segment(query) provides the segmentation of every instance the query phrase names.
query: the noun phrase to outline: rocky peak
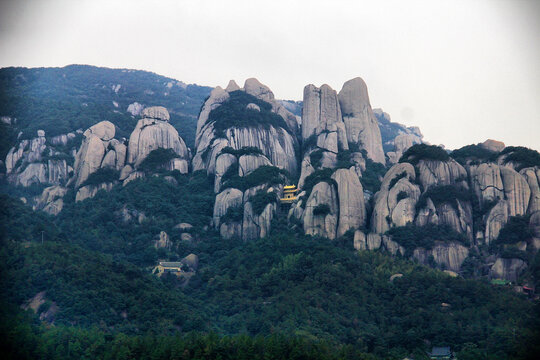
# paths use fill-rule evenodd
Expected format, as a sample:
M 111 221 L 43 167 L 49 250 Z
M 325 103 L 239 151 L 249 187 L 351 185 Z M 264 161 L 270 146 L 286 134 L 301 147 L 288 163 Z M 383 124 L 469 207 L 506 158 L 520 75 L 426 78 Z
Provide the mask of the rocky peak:
M 155 119 L 158 120 L 164 121 L 168 121 L 170 120 L 170 116 L 166 108 L 162 106 L 152 106 L 154 107 L 149 107 L 144 109 L 141 114 L 143 118 Z
M 225 91 L 230 93 L 231 92 L 241 90 L 241 89 L 238 85 L 234 80 L 230 80 L 226 88 L 225 87 Z
M 484 149 L 496 152 L 500 152 L 505 148 L 505 144 L 503 142 L 495 140 L 489 139 L 479 144 Z
M 349 142 L 358 143 L 367 151 L 367 156 L 374 161 L 384 164 L 385 160 L 380 131 L 375 115 L 373 113 L 370 103 L 366 84 L 359 76 L 344 83 L 342 90 L 339 93 L 339 101 L 347 133 L 347 138 Z

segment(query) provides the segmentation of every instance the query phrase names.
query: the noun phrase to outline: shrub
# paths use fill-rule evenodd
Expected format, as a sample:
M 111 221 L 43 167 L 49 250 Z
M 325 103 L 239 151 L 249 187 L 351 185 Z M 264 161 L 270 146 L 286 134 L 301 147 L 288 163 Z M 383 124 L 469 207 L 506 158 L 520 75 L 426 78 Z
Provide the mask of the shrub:
M 313 215 L 317 216 L 320 215 L 326 215 L 330 213 L 330 208 L 328 204 L 318 204 L 313 210 Z
M 95 172 L 89 175 L 87 179 L 80 187 L 91 185 L 98 185 L 104 183 L 114 182 L 114 181 L 118 180 L 120 173 L 118 170 L 111 168 L 105 167 L 107 168 L 100 168 Z
M 529 226 L 530 215 L 525 215 L 521 216 L 510 216 L 508 221 L 500 231 L 497 239 L 495 244 L 514 244 L 521 241 L 525 241 L 533 237 L 533 233 Z
M 427 204 L 427 199 L 430 198 L 433 202 L 436 207 L 445 203 L 450 203 L 457 211 L 458 207 L 457 200 L 466 201 L 471 201 L 471 193 L 467 190 L 459 186 L 453 185 L 441 185 L 439 186 L 432 186 L 420 196 L 419 200 L 416 205 L 417 210 L 424 208 Z
M 236 164 L 229 168 L 223 177 L 223 188 L 231 187 L 244 191 L 255 186 L 266 184 L 272 185 L 285 183 L 289 175 L 287 171 L 274 166 L 266 165 L 258 168 L 249 174 L 243 177 L 238 175 L 238 165 Z
M 313 173 L 305 178 L 304 185 L 301 189 L 307 193 L 302 197 L 302 206 L 305 207 L 306 202 L 309 197 L 314 186 L 320 182 L 326 182 L 332 185 L 337 186 L 336 182 L 331 177 L 334 170 L 327 168 L 317 170 Z
M 389 184 L 388 189 L 391 189 L 400 179 L 406 177 L 408 172 L 404 171 L 402 173 L 398 174 L 391 180 Z
M 308 152 L 307 151 L 311 148 L 316 147 L 318 135 L 313 134 L 307 138 L 302 144 L 302 153 Z
M 229 146 L 227 146 L 221 150 L 220 154 L 231 154 L 235 156 L 235 157 L 239 157 L 243 155 L 264 155 L 261 149 L 251 146 L 246 147 L 242 147 L 242 148 L 237 150 Z
M 475 164 L 479 162 L 493 161 L 496 160 L 497 153 L 490 150 L 486 149 L 479 145 L 468 145 L 456 150 L 455 150 L 450 153 L 450 156 L 458 162 L 464 166 L 468 161 L 472 161 L 471 163 Z
M 404 191 L 400 191 L 397 196 L 397 202 L 401 201 L 403 199 L 408 198 L 408 194 Z
M 289 128 L 284 120 L 280 115 L 276 114 L 271 111 L 272 106 L 268 103 L 242 91 L 238 90 L 230 93 L 230 99 L 217 108 L 211 111 L 208 118 L 207 123 L 214 123 L 215 134 L 219 137 L 224 137 L 225 131 L 229 128 L 235 127 L 240 128 L 245 128 L 261 126 L 266 128 L 272 126 L 277 128 L 281 127 L 289 132 Z M 259 106 L 260 110 L 248 109 L 246 105 L 253 103 Z
M 400 159 L 399 162 L 408 162 L 415 165 L 421 160 L 430 160 L 447 161 L 451 158 L 446 151 L 440 147 L 435 145 L 419 144 L 415 144 L 406 151 Z
M 373 161 L 365 156 L 366 162 L 366 170 L 364 171 L 360 180 L 362 185 L 364 189 L 373 193 L 377 192 L 380 188 L 381 184 L 381 180 L 387 170 L 385 166 L 379 163 Z
M 320 167 L 323 154 L 324 151 L 322 149 L 318 149 L 310 153 L 310 161 L 312 166 L 316 169 Z
M 529 167 L 540 166 L 540 153 L 534 150 L 521 146 L 517 147 L 509 146 L 504 149 L 499 155 L 503 155 L 508 154 L 503 162 L 507 163 L 510 162 L 514 162 L 518 164 L 516 170 L 518 171 L 524 168 Z
M 224 216 L 223 215 L 220 219 L 221 223 L 225 223 L 238 222 L 243 220 L 243 218 L 244 208 L 242 204 L 241 206 L 231 207 L 228 208 Z
M 164 166 L 171 160 L 179 157 L 174 151 L 173 149 L 158 148 L 150 152 L 146 158 L 142 161 L 138 168 L 139 169 L 146 172 L 155 171 Z
M 255 214 L 260 215 L 264 210 L 269 203 L 276 202 L 277 198 L 276 193 L 272 192 L 268 192 L 261 189 L 255 195 L 250 198 L 250 202 L 252 203 L 252 207 Z
M 337 155 L 337 163 L 336 168 L 345 168 L 347 169 L 354 165 L 354 164 L 351 159 L 352 152 L 349 150 L 343 150 L 345 151 L 340 151 Z
M 422 247 L 426 249 L 431 249 L 433 246 L 435 241 L 458 241 L 468 246 L 468 240 L 464 235 L 456 232 L 449 225 L 439 225 L 429 224 L 421 227 L 412 225 L 408 225 L 400 227 L 396 227 L 389 230 L 387 234 L 392 236 L 392 239 L 404 247 L 409 255 L 411 254 L 415 247 Z

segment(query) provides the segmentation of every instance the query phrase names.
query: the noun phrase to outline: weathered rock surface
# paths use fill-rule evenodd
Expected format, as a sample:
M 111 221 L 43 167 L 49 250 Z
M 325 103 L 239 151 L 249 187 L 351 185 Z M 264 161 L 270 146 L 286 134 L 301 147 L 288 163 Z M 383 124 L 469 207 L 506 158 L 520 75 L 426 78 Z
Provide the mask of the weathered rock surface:
M 115 125 L 108 121 L 102 121 L 92 126 L 82 134 L 87 138 L 94 136 L 104 141 L 108 141 L 114 138 L 115 134 Z
M 86 199 L 94 197 L 100 190 L 110 191 L 114 185 L 113 183 L 101 183 L 103 184 L 95 185 L 87 185 L 82 187 L 78 189 L 76 196 L 76 201 L 82 201 Z
M 41 210 L 46 212 L 52 215 L 57 215 L 62 210 L 63 206 L 63 197 L 67 192 L 67 188 L 60 186 L 52 186 L 44 189 L 41 195 L 37 200 L 33 208 L 35 210 Z
M 465 187 L 468 187 L 467 181 L 467 172 L 461 165 L 451 158 L 449 161 L 420 160 L 418 164 L 419 174 L 419 180 L 425 190 L 434 185 L 442 185 L 461 184 Z
M 505 148 L 505 144 L 503 142 L 490 139 L 489 139 L 478 145 L 485 149 L 496 152 L 500 152 Z
M 345 125 L 343 121 L 337 93 L 329 86 L 325 84 L 318 88 L 310 84 L 304 88 L 302 127 L 302 138 L 305 140 L 314 135 L 318 136 L 317 142 L 317 146 L 328 151 L 337 152 L 338 149 L 348 150 L 347 133 L 346 135 Z
M 314 186 L 310 195 L 306 203 L 305 210 L 303 216 L 304 231 L 307 235 L 320 236 L 335 240 L 338 223 L 338 212 L 339 212 L 337 195 L 334 186 L 324 182 L 320 182 Z M 329 209 L 329 213 L 315 214 L 314 212 L 318 205 L 327 205 Z
M 146 118 L 155 119 L 163 121 L 168 121 L 170 120 L 170 116 L 166 108 L 162 106 L 152 106 L 154 107 L 149 107 L 144 109 L 141 113 L 142 117 Z
M 339 94 L 339 101 L 347 135 L 347 140 L 352 143 L 359 143 L 363 149 L 367 150 L 367 156 L 374 161 L 384 164 L 385 160 L 380 131 L 377 121 L 371 107 L 366 84 L 361 78 L 357 77 L 346 82 Z
M 365 224 L 366 216 L 366 211 L 362 186 L 354 170 L 348 169 L 339 169 L 332 175 L 332 179 L 336 181 L 339 209 L 339 213 L 337 233 L 337 237 L 343 236 L 348 229 L 356 229 Z
M 147 117 L 142 119 L 137 123 L 136 127 L 130 136 L 128 148 L 127 162 L 135 165 L 135 169 L 143 161 L 150 152 L 159 148 L 171 149 L 182 159 L 189 159 L 189 152 L 187 146 L 174 127 L 168 123 L 169 114 L 165 108 L 161 107 L 152 107 L 144 109 L 142 114 Z
M 111 127 L 107 124 L 98 123 L 83 133 L 85 137 L 81 146 L 75 157 L 74 170 L 74 178 L 69 182 L 74 181 L 75 187 L 78 187 L 88 179 L 88 176 L 98 170 L 101 166 L 102 161 L 105 155 L 107 144 L 106 142 L 102 141 L 102 137 L 110 140 L 114 135 L 114 125 Z
M 273 164 L 265 156 L 257 155 L 242 155 L 239 159 L 239 176 L 245 176 L 262 166 L 269 166 Z
M 411 164 L 405 163 L 401 163 L 395 165 L 386 173 L 381 185 L 381 190 L 375 194 L 374 202 L 375 206 L 372 215 L 371 225 L 374 232 L 382 234 L 389 230 L 393 226 L 403 226 L 410 222 L 414 222 L 416 214 L 416 203 L 420 196 L 420 189 L 418 185 L 412 183 L 415 179 L 415 174 L 414 169 Z M 408 197 L 398 200 L 399 193 L 405 193 Z M 389 188 L 394 181 L 393 187 Z
M 213 213 L 213 224 L 218 229 L 221 223 L 221 219 L 227 212 L 228 208 L 234 208 L 242 206 L 243 202 L 243 194 L 240 190 L 232 188 L 228 188 L 223 191 L 216 196 Z
M 458 273 L 463 262 L 469 256 L 469 251 L 467 247 L 455 242 L 446 243 L 440 242 L 436 242 L 432 249 L 428 250 L 422 248 L 418 248 L 413 251 L 413 257 L 417 259 L 420 263 L 427 264 L 430 256 L 432 256 L 435 262 L 446 269 L 456 272 Z
M 523 260 L 519 259 L 515 259 L 497 258 L 490 270 L 490 277 L 496 279 L 502 279 L 515 282 L 520 274 L 525 268 L 526 264 Z
M 10 183 L 21 186 L 27 187 L 33 184 L 44 184 L 63 185 L 67 180 L 70 169 L 65 159 L 47 159 L 48 156 L 60 155 L 54 148 L 47 145 L 44 130 L 37 131 L 38 137 L 30 140 L 23 140 L 19 142 L 18 146 L 12 147 L 8 153 L 5 160 L 7 179 Z
M 158 238 L 154 243 L 154 247 L 157 249 L 163 248 L 169 250 L 171 249 L 172 245 L 172 243 L 169 236 L 165 231 L 161 231 L 159 235 L 158 234 Z
M 533 168 L 525 168 L 520 171 L 520 175 L 524 177 L 528 184 L 530 191 L 530 198 L 527 213 L 531 214 L 540 211 L 540 168 L 537 167 Z

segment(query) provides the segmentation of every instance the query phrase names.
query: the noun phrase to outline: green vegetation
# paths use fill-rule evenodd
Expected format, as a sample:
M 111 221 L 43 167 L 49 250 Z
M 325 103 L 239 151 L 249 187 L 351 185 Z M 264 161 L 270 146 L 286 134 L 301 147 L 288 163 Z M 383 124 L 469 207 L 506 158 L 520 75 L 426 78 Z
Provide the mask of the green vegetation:
M 451 158 L 446 151 L 440 147 L 435 145 L 419 144 L 415 144 L 406 151 L 398 162 L 407 162 L 416 165 L 421 160 L 430 160 L 447 161 Z
M 268 204 L 277 202 L 277 196 L 275 192 L 268 192 L 265 190 L 261 189 L 253 196 L 249 200 L 252 204 L 253 210 L 256 215 L 261 215 L 264 210 Z
M 516 216 L 510 216 L 508 221 L 500 231 L 495 243 L 500 245 L 505 244 L 515 244 L 521 241 L 526 241 L 532 238 L 534 234 L 533 233 L 529 226 L 530 215 Z
M 321 166 L 321 162 L 323 155 L 324 151 L 320 148 L 313 151 L 309 154 L 311 165 L 312 165 L 314 169 L 320 168 Z
M 404 171 L 401 173 L 396 175 L 390 182 L 388 186 L 388 189 L 390 189 L 401 179 L 407 177 L 407 175 L 408 175 L 406 171 Z
M 407 193 L 408 192 L 402 191 L 400 191 L 397 196 L 397 202 L 402 201 L 400 200 L 405 199 L 409 197 Z
M 303 141 L 302 146 L 301 153 L 305 153 L 311 149 L 312 148 L 316 147 L 317 143 L 318 136 L 315 134 L 313 134 Z
M 179 242 L 171 226 L 178 222 L 190 222 L 199 230 L 210 221 L 213 201 L 204 197 L 213 195 L 211 184 L 202 172 L 189 177 L 178 175 L 179 185 L 174 187 L 158 177 L 140 179 L 84 202 L 70 203 L 57 218 L 43 217 L 45 245 L 40 245 L 40 230 L 30 224 L 38 217 L 30 217 L 31 210 L 19 203 L 3 213 L 2 224 L 10 224 L 1 233 L 11 240 L 3 241 L 0 250 L 0 278 L 2 282 L 2 311 L 10 312 L 11 320 L 2 321 L 2 340 L 16 357 L 33 356 L 49 359 L 59 354 L 70 358 L 82 352 L 90 357 L 103 353 L 109 358 L 138 357 L 169 358 L 176 354 L 202 358 L 197 349 L 204 348 L 208 358 L 216 351 L 224 357 L 229 350 L 241 353 L 246 345 L 264 342 L 271 355 L 280 349 L 274 337 L 283 337 L 285 343 L 305 342 L 325 356 L 317 346 L 326 346 L 346 358 L 356 358 L 367 352 L 374 358 L 400 359 L 412 353 L 419 354 L 431 345 L 448 345 L 459 352 L 472 342 L 490 357 L 524 358 L 533 348 L 538 318 L 531 303 L 504 288 L 497 288 L 475 281 L 449 277 L 435 270 L 376 252 L 355 252 L 349 243 L 309 237 L 283 227 L 273 229 L 271 237 L 245 243 L 239 240 L 223 240 L 211 231 L 193 231 L 198 240 L 190 243 Z M 200 259 L 199 270 L 186 287 L 180 287 L 174 277 L 155 278 L 148 269 L 137 267 L 152 248 L 152 236 L 140 247 L 139 235 L 156 234 L 166 229 L 174 242 L 177 259 L 194 252 Z M 41 326 L 35 315 L 21 313 L 19 306 L 40 291 L 45 291 L 47 301 L 58 306 L 54 327 Z M 126 224 L 114 214 L 124 205 L 145 212 L 148 220 Z M 27 222 L 30 235 L 20 235 L 31 243 L 22 243 L 14 237 L 18 217 Z M 221 335 L 185 334 L 189 331 L 215 332 Z M 390 275 L 402 272 L 403 277 L 390 282 Z M 450 311 L 441 308 L 441 302 L 452 304 Z M 209 203 L 208 212 L 198 210 Z M 153 265 L 156 258 L 151 258 L 145 265 Z
M 117 181 L 119 177 L 120 173 L 117 169 L 107 167 L 103 168 L 99 168 L 96 172 L 90 174 L 86 180 L 80 186 L 94 185 L 98 185 L 104 183 L 111 183 Z
M 215 134 L 219 137 L 224 137 L 227 129 L 235 127 L 237 128 L 256 127 L 261 126 L 267 128 L 271 126 L 278 128 L 280 127 L 288 131 L 289 129 L 283 118 L 271 111 L 271 104 L 257 98 L 240 90 L 229 93 L 230 97 L 227 101 L 217 108 L 211 111 L 208 118 L 207 123 L 214 123 Z M 255 104 L 260 107 L 260 111 L 246 108 L 249 103 Z
M 345 168 L 347 169 L 354 165 L 354 164 L 351 159 L 352 153 L 350 150 L 341 150 L 337 155 L 337 161 L 336 168 Z
M 330 213 L 330 208 L 328 204 L 318 204 L 313 210 L 313 215 L 317 216 L 320 215 L 324 216 Z
M 54 220 L 54 224 L 71 242 L 84 248 L 113 255 L 115 258 L 129 261 L 137 265 L 146 266 L 154 264 L 157 258 L 157 252 L 152 243 L 160 231 L 165 231 L 176 241 L 180 236 L 174 225 L 183 222 L 194 225 L 194 236 L 206 232 L 202 229 L 208 225 L 212 216 L 215 197 L 211 181 L 207 176 L 205 171 L 199 171 L 187 176 L 176 171 L 170 173 L 177 181 L 178 185 L 171 184 L 161 177 L 149 177 L 132 181 L 125 186 L 117 185 L 109 192 L 98 193 L 95 197 L 81 202 L 74 202 L 74 193 L 68 194 L 64 199 L 64 209 Z M 52 235 L 45 232 L 45 239 L 52 239 Z M 140 223 L 138 214 L 144 215 Z
M 540 166 L 540 153 L 534 150 L 525 147 L 517 146 L 519 147 L 509 146 L 504 149 L 499 155 L 507 155 L 504 160 L 505 163 L 511 162 L 515 162 L 517 164 L 516 168 L 517 172 L 524 168 L 538 166 Z
M 178 86 L 176 80 L 161 76 L 150 72 L 129 70 L 101 68 L 84 65 L 72 65 L 61 68 L 0 68 L 0 107 L 4 114 L 16 118 L 15 134 L 19 131 L 23 131 L 23 138 L 35 137 L 37 129 L 45 130 L 47 138 L 79 129 L 86 129 L 99 121 L 108 120 L 115 124 L 118 137 L 128 137 L 138 121 L 125 111 L 130 103 L 138 102 L 146 106 L 164 105 L 171 115 L 170 123 L 175 126 L 188 145 L 193 147 L 198 113 L 203 100 L 210 92 L 211 88 L 196 85 Z M 118 85 L 122 85 L 116 93 L 112 87 Z M 113 104 L 113 100 L 119 105 L 117 109 Z M 173 85 L 169 89 L 168 82 Z
M 226 212 L 224 216 L 219 219 L 223 223 L 241 222 L 243 219 L 244 210 L 244 206 L 242 204 L 241 206 L 229 207 Z
M 366 156 L 363 157 L 366 159 L 366 170 L 362 173 L 362 177 L 360 179 L 362 185 L 365 190 L 375 193 L 380 189 L 382 179 L 387 170 L 385 166 L 380 163 L 374 162 Z
M 419 227 L 411 224 L 406 226 L 392 228 L 386 233 L 392 236 L 392 239 L 404 247 L 408 255 L 411 255 L 415 247 L 422 247 L 426 249 L 431 249 L 436 241 L 442 241 L 446 242 L 451 241 L 456 241 L 468 245 L 468 240 L 464 235 L 456 232 L 449 225 L 438 225 L 430 224 Z
M 230 166 L 222 178 L 223 184 L 222 188 L 235 188 L 244 191 L 248 189 L 259 185 L 266 184 L 272 185 L 285 183 L 289 176 L 286 170 L 280 169 L 277 167 L 268 165 L 262 166 L 245 176 L 238 175 L 238 164 Z
M 138 168 L 139 169 L 146 172 L 154 172 L 158 171 L 163 170 L 163 167 L 167 165 L 172 159 L 180 157 L 174 151 L 173 149 L 158 148 L 150 152 L 146 158 L 141 162 Z
M 223 148 L 220 153 L 223 154 L 231 154 L 238 158 L 239 157 L 245 155 L 264 155 L 262 151 L 258 148 L 249 146 L 250 147 L 244 147 L 240 149 L 236 150 L 229 146 L 228 146 L 224 148 Z
M 325 168 L 317 170 L 305 178 L 303 188 L 302 186 L 302 191 L 305 191 L 307 193 L 301 198 L 302 202 L 302 207 L 305 207 L 307 201 L 311 193 L 314 186 L 320 182 L 326 182 L 331 185 L 337 186 L 336 182 L 331 177 L 333 173 L 333 170 L 328 168 Z
M 450 156 L 463 166 L 468 163 L 474 165 L 484 162 L 495 161 L 497 157 L 497 153 L 490 150 L 486 149 L 479 145 L 468 145 L 456 150 L 455 150 L 450 153 Z
M 438 185 L 429 187 L 420 197 L 416 205 L 417 210 L 424 208 L 427 204 L 427 199 L 430 198 L 433 202 L 436 207 L 437 207 L 445 203 L 450 203 L 457 212 L 458 208 L 458 200 L 464 202 L 471 201 L 471 195 L 470 191 L 463 188 L 457 185 Z

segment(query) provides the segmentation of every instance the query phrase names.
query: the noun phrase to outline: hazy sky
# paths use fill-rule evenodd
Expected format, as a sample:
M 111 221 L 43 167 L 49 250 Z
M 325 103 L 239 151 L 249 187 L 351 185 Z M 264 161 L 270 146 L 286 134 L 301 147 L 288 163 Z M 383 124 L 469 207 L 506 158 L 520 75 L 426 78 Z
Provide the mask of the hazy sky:
M 0 0 L 0 67 L 11 66 L 41 67 L 62 66 L 74 63 L 147 70 L 190 83 L 213 86 L 225 86 L 229 79 L 236 79 L 241 86 L 247 77 L 256 77 L 272 89 L 277 98 L 301 100 L 304 86 L 310 82 L 318 86 L 327 83 L 338 92 L 346 80 L 360 75 L 367 82 L 372 106 L 382 108 L 392 116 L 393 121 L 419 126 L 429 142 L 454 148 L 492 138 L 502 140 L 508 145 L 523 145 L 540 150 L 540 0 L 364 1 L 297 1 L 293 0 L 239 1 L 216 0 L 116 1 Z

